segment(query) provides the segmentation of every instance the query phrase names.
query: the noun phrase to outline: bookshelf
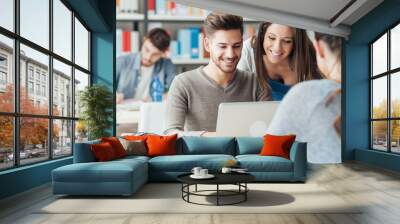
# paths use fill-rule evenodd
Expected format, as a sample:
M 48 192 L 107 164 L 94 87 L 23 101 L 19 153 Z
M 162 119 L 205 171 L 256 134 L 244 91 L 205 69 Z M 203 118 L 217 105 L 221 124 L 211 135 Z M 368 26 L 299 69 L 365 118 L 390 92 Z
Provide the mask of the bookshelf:
M 142 37 L 152 28 L 161 27 L 167 30 L 171 35 L 171 45 L 169 55 L 173 63 L 177 66 L 178 72 L 182 72 L 208 63 L 208 56 L 202 46 L 202 39 L 201 26 L 205 18 L 209 11 L 188 6 L 180 5 L 168 0 L 117 0 L 117 56 L 131 52 L 135 52 L 140 49 Z M 245 32 L 248 27 L 254 26 L 252 29 L 255 34 L 255 26 L 259 22 L 251 19 L 245 19 Z M 119 43 L 122 39 L 131 41 L 129 45 Z M 190 40 L 185 39 L 190 35 Z M 119 49 L 124 49 L 119 54 Z M 128 31 L 132 33 L 129 34 L 125 33 Z

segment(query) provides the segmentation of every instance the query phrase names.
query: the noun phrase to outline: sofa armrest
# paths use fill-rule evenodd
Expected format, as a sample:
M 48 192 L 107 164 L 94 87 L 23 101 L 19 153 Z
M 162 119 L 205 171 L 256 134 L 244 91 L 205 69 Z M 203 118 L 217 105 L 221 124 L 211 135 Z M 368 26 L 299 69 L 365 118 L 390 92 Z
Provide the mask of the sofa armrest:
M 295 181 L 305 181 L 306 179 L 307 165 L 307 143 L 303 142 L 294 142 L 291 148 L 290 153 L 290 159 L 293 163 L 294 169 L 293 173 L 294 173 L 293 177 Z
M 78 163 L 95 162 L 96 160 L 91 150 L 91 145 L 100 143 L 100 141 L 98 140 L 93 140 L 95 141 L 91 141 L 79 143 L 75 143 L 74 148 L 73 159 L 73 163 Z

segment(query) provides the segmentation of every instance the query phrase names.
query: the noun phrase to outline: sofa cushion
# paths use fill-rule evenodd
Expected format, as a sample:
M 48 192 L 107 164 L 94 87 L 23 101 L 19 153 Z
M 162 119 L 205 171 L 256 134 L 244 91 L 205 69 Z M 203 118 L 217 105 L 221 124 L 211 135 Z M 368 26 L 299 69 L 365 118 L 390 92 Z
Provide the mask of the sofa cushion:
M 139 155 L 143 156 L 147 155 L 147 150 L 145 142 L 140 140 L 127 140 L 123 138 L 120 138 L 120 141 L 126 151 L 126 155 Z
M 53 170 L 53 181 L 64 182 L 128 182 L 132 181 L 132 177 L 134 172 L 139 172 L 148 171 L 143 167 L 147 166 L 146 162 L 138 159 L 130 159 L 129 161 L 125 159 L 126 160 L 119 160 L 104 162 L 80 163 L 72 164 L 57 168 L 58 169 Z
M 104 142 L 108 142 L 112 147 L 114 151 L 117 158 L 121 158 L 126 156 L 126 152 L 123 146 L 117 137 L 104 137 L 102 138 L 101 139 L 102 143 Z
M 155 156 L 171 155 L 175 155 L 176 153 L 176 144 L 177 134 L 173 134 L 175 135 L 166 136 L 152 135 L 148 136 L 147 140 L 146 141 L 148 149 L 148 156 L 154 157 Z
M 296 138 L 296 135 L 274 135 L 266 134 L 264 137 L 264 144 L 262 149 L 260 153 L 260 155 L 265 156 L 278 156 L 283 157 L 287 159 L 290 159 L 290 149 Z
M 235 155 L 235 139 L 232 137 L 208 137 L 188 136 L 184 136 L 177 141 L 177 154 L 193 155 L 206 154 L 218 154 Z
M 263 141 L 263 137 L 237 137 L 236 140 L 237 142 L 236 155 L 251 154 L 258 154 L 260 153 L 264 143 Z
M 73 156 L 73 162 L 76 163 L 94 162 L 97 160 L 96 159 L 92 151 L 91 150 L 91 145 L 94 144 L 98 144 L 102 141 L 98 140 L 92 140 L 94 141 L 89 141 L 85 142 L 75 143 L 75 146 Z
M 118 158 L 115 151 L 110 143 L 106 142 L 104 142 L 97 144 L 93 144 L 91 145 L 91 149 L 96 159 L 96 161 L 100 161 L 101 162 L 113 160 L 117 158 Z
M 153 172 L 156 171 L 171 172 L 169 171 L 180 172 L 191 172 L 192 167 L 202 167 L 208 169 L 212 172 L 218 171 L 226 164 L 229 159 L 236 159 L 230 155 L 223 155 L 209 154 L 207 155 L 183 155 L 167 156 L 163 156 L 155 157 L 149 160 L 149 170 Z
M 238 161 L 241 168 L 247 168 L 249 172 L 292 172 L 293 170 L 293 165 L 292 161 L 289 160 L 282 157 L 272 156 L 249 155 L 239 155 L 235 157 Z

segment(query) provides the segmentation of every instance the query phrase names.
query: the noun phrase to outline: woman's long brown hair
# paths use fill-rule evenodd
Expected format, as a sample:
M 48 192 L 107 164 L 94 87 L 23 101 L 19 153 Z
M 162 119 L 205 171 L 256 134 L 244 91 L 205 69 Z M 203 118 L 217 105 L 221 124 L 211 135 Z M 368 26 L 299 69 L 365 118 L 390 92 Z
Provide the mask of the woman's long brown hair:
M 321 74 L 317 68 L 315 51 L 304 30 L 295 28 L 293 28 L 295 32 L 294 39 L 294 47 L 289 57 L 290 70 L 295 71 L 298 76 L 297 83 L 305 80 L 320 79 L 322 78 Z M 258 33 L 257 36 L 253 37 L 252 42 L 252 48 L 254 49 L 257 78 L 263 89 L 265 96 L 269 97 L 271 90 L 270 86 L 268 82 L 269 76 L 264 64 L 263 57 L 265 53 L 263 46 L 265 34 L 267 30 L 271 23 L 267 22 L 264 22 L 259 25 Z

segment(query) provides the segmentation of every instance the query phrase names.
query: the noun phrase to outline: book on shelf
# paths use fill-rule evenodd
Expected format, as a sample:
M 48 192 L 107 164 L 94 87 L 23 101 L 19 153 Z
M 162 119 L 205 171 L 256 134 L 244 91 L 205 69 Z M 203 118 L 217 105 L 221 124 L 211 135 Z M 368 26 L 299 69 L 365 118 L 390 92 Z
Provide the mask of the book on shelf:
M 177 39 L 172 41 L 170 45 L 170 54 L 172 58 L 181 59 L 197 59 L 208 58 L 209 56 L 208 52 L 205 51 L 203 44 L 204 34 L 199 27 L 192 27 L 190 28 L 179 29 L 175 32 L 177 32 Z
M 118 13 L 134 13 L 138 11 L 139 7 L 139 0 L 116 0 L 116 9 Z
M 139 51 L 139 41 L 140 43 L 139 36 L 139 32 L 137 31 L 129 31 L 118 29 L 116 31 L 116 51 L 117 57 L 126 54 L 135 53 Z
M 147 8 L 149 16 L 150 15 L 170 15 L 189 16 L 193 16 L 195 17 L 200 16 L 205 16 L 210 12 L 207 10 L 193 7 L 184 5 L 178 4 L 174 1 L 166 0 L 148 0 Z
M 155 1 L 157 0 L 149 0 L 147 1 L 148 13 L 150 15 L 154 15 L 155 13 Z

